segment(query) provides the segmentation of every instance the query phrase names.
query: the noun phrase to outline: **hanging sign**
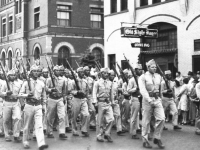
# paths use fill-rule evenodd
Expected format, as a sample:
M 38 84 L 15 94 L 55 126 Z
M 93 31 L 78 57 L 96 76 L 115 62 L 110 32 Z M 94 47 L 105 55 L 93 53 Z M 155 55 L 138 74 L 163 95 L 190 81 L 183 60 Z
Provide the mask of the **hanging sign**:
M 131 43 L 131 46 L 135 48 L 149 48 L 150 47 L 150 43 Z

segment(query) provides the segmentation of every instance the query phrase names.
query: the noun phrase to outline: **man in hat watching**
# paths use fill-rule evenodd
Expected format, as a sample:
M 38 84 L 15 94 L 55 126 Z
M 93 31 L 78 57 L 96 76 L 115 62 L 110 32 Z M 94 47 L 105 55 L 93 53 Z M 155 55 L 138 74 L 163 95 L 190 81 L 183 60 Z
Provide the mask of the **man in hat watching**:
M 11 141 L 11 138 L 9 134 L 10 128 L 12 125 L 10 125 L 10 120 L 13 120 L 13 128 L 14 141 L 19 142 L 21 142 L 20 133 L 20 126 L 19 126 L 21 118 L 21 111 L 18 95 L 20 91 L 22 84 L 16 80 L 15 72 L 14 68 L 13 70 L 10 70 L 7 74 L 8 79 L 8 83 L 9 87 L 8 88 L 7 84 L 3 84 L 1 90 L 1 96 L 4 96 L 4 100 L 3 111 L 3 123 L 5 136 L 5 140 L 8 142 Z
M 23 144 L 25 149 L 30 148 L 28 140 L 29 140 L 29 136 L 30 126 L 32 123 L 34 118 L 34 125 L 36 138 L 39 149 L 40 150 L 42 150 L 49 147 L 45 143 L 45 142 L 43 130 L 42 115 L 42 111 L 44 108 L 46 104 L 46 99 L 45 86 L 43 82 L 39 80 L 38 79 L 38 66 L 34 65 L 33 65 L 30 70 L 31 77 L 30 79 L 30 83 L 29 81 L 25 81 L 23 84 L 19 95 L 24 98 L 26 98 L 26 104 L 24 108 L 24 121 L 23 140 Z
M 89 98 L 88 96 L 89 92 L 89 89 L 87 81 L 84 78 L 84 71 L 83 67 L 79 67 L 77 70 L 78 76 L 76 79 L 77 83 L 77 86 L 74 80 L 72 84 L 71 92 L 74 96 L 74 98 L 72 101 L 72 131 L 74 136 L 79 136 L 79 134 L 77 130 L 77 124 L 76 120 L 79 114 L 81 114 L 81 132 L 83 136 L 87 137 L 89 136 L 88 129 L 88 128 L 90 117 L 88 109 L 88 105 L 87 102 Z
M 101 74 L 102 76 L 99 80 L 94 83 L 93 94 L 93 98 L 95 103 L 97 103 L 98 107 L 97 126 L 97 141 L 102 142 L 104 142 L 104 138 L 105 139 L 109 142 L 113 142 L 110 135 L 111 134 L 111 130 L 113 123 L 114 119 L 112 107 L 112 104 L 114 104 L 114 98 L 113 94 L 111 90 L 112 89 L 112 85 L 111 81 L 108 80 L 109 70 L 108 68 L 101 68 Z
M 90 68 L 87 66 L 86 66 L 82 69 L 84 70 L 85 78 L 88 84 L 89 89 L 89 93 L 88 97 L 89 97 L 88 101 L 88 105 L 90 114 L 90 129 L 91 129 L 95 130 L 96 128 L 96 111 L 93 104 L 94 103 L 93 100 L 92 94 L 94 82 L 93 78 L 90 77 Z
M 178 126 L 178 112 L 175 101 L 174 92 L 174 82 L 172 81 L 171 80 L 172 77 L 171 72 L 172 71 L 169 70 L 165 71 L 165 73 L 166 81 L 163 80 L 161 83 L 162 102 L 164 109 L 165 110 L 169 107 L 171 113 L 173 117 L 172 118 L 173 129 L 176 130 L 180 129 L 182 128 Z
M 46 91 L 49 93 L 47 111 L 47 137 L 50 138 L 54 138 L 53 131 L 53 125 L 55 118 L 57 112 L 59 123 L 59 138 L 62 139 L 66 139 L 67 137 L 65 134 L 65 108 L 64 104 L 65 96 L 65 83 L 64 79 L 60 76 L 60 72 L 59 67 L 57 64 L 53 69 L 54 76 L 53 79 L 52 78 L 48 78 L 46 84 Z M 55 84 L 55 86 L 53 85 L 52 80 Z
M 156 120 L 155 121 L 154 141 L 154 144 L 157 144 L 159 148 L 163 148 L 166 147 L 162 144 L 161 139 L 161 134 L 163 130 L 165 117 L 164 110 L 162 105 L 161 98 L 160 99 L 161 93 L 160 88 L 162 79 L 160 75 L 156 73 L 157 65 L 156 67 L 156 63 L 153 59 L 146 63 L 148 71 L 144 74 L 140 76 L 139 81 L 139 85 L 140 93 L 142 94 L 143 98 L 142 106 L 143 108 L 142 128 L 143 147 L 148 148 L 152 148 L 152 147 L 149 142 L 148 137 L 150 127 L 150 123 L 152 115 L 153 114 Z

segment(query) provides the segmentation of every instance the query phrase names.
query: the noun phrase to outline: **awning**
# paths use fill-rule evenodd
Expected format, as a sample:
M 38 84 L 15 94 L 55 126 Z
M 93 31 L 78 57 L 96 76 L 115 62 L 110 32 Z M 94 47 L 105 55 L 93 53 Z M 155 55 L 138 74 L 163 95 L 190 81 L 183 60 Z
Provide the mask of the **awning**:
M 141 54 L 159 54 L 172 53 L 176 53 L 177 52 L 177 48 L 173 49 L 170 49 L 158 50 L 142 51 L 141 50 Z

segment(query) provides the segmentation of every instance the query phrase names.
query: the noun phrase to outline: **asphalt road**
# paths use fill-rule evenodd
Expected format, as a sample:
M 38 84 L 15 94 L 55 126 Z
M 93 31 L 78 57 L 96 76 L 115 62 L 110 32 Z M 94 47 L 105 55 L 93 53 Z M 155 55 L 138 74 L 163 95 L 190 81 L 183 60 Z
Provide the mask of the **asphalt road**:
M 68 138 L 67 140 L 60 140 L 58 137 L 58 133 L 54 132 L 55 139 L 50 139 L 46 138 L 46 142 L 49 146 L 48 150 L 144 150 L 141 139 L 139 140 L 135 140 L 131 139 L 131 136 L 127 133 L 123 136 L 117 136 L 116 132 L 114 129 L 112 132 L 112 138 L 114 142 L 113 143 L 103 142 L 105 143 L 100 143 L 96 141 L 96 132 L 94 131 L 90 131 L 90 136 L 91 137 L 87 138 L 81 136 L 77 137 L 72 136 L 72 134 L 67 134 Z M 182 125 L 183 129 L 179 131 L 174 131 L 171 124 L 166 124 L 166 126 L 169 130 L 168 131 L 164 131 L 162 135 L 162 141 L 166 147 L 165 150 L 200 150 L 200 136 L 194 134 L 195 127 L 187 126 L 183 126 Z M 24 149 L 22 143 L 6 142 L 5 142 L 4 138 L 0 138 L 0 150 L 22 150 Z M 36 141 L 31 140 L 30 142 L 31 150 L 36 150 L 37 148 L 38 150 Z M 156 144 L 155 146 L 152 141 L 151 144 L 155 150 L 158 149 Z

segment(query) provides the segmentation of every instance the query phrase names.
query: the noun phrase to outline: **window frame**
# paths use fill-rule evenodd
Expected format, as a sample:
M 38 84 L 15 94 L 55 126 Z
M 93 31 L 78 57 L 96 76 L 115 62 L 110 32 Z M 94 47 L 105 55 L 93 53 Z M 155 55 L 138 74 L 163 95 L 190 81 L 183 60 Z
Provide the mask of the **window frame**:
M 110 0 L 110 13 L 112 14 L 113 13 L 117 13 L 117 4 L 118 1 L 116 0 Z M 115 4 L 116 6 L 112 6 L 114 2 L 115 3 L 117 3 Z M 113 10 L 113 7 L 115 7 L 115 10 Z
M 13 28 L 13 14 L 11 14 L 10 16 L 9 14 L 8 23 L 8 29 L 9 27 L 8 35 L 15 33 L 12 31 L 14 31 Z M 10 20 L 10 17 L 12 17 L 12 20 Z M 9 25 L 12 24 L 12 27 Z
M 60 26 L 66 27 L 70 27 L 71 25 L 71 16 L 72 6 L 70 5 L 65 5 L 57 4 L 57 25 Z M 68 13 L 68 17 L 69 15 L 68 19 L 66 19 L 58 18 L 58 14 L 59 12 Z M 59 21 L 64 21 L 65 19 L 65 25 L 60 25 L 62 24 L 58 22 Z M 59 6 L 68 7 L 68 9 L 62 8 L 58 8 Z
M 128 10 L 128 0 L 122 0 L 120 0 L 120 5 L 121 3 L 120 10 L 123 11 Z M 123 7 L 123 1 L 125 4 L 125 1 L 126 1 L 126 5 L 125 8 L 121 8 Z
M 200 39 L 194 39 L 194 51 L 196 52 L 196 51 L 200 51 Z M 196 44 L 198 44 L 197 46 Z M 197 47 L 199 47 L 198 49 Z M 199 45 L 199 46 L 198 46 Z
M 41 27 L 40 26 L 40 5 L 39 7 L 35 7 L 34 10 L 34 29 Z M 36 17 L 38 17 L 38 21 L 36 23 Z M 39 8 L 39 10 L 35 10 L 38 9 Z
M 104 23 L 103 12 L 103 8 L 97 7 L 90 7 L 90 27 L 93 28 L 100 29 L 104 28 Z M 92 20 L 92 15 L 98 15 L 100 17 L 100 21 L 96 21 Z M 98 23 L 98 25 L 97 26 L 99 27 L 96 27 L 95 28 L 94 23 Z
M 6 29 L 7 27 L 7 18 L 6 17 L 2 17 L 2 33 L 2 37 L 6 37 L 7 33 Z M 5 36 L 4 33 L 4 25 L 5 27 Z M 5 20 L 5 22 L 3 22 L 4 18 Z

